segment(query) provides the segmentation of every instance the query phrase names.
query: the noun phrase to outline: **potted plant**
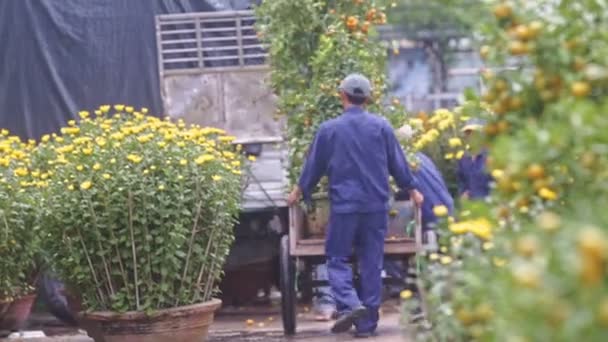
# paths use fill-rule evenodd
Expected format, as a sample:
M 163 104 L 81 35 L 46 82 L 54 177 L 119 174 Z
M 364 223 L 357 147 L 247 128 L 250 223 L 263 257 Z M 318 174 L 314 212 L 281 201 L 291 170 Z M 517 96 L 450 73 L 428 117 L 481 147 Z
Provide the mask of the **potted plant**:
M 0 331 L 19 330 L 28 317 L 36 297 L 34 286 L 36 282 L 37 270 L 37 261 L 39 254 L 39 241 L 36 222 L 36 207 L 39 190 L 46 185 L 46 181 L 40 178 L 40 172 L 30 170 L 29 157 L 33 144 L 25 144 L 18 137 L 8 136 L 9 132 L 3 129 L 0 138 Z
M 57 135 L 44 137 L 37 151 L 37 162 L 46 162 L 52 175 L 43 206 L 44 229 L 48 237 L 46 247 L 52 254 L 55 266 L 72 289 L 76 289 L 86 310 L 78 315 L 81 323 L 95 341 L 203 341 L 214 314 L 222 302 L 214 297 L 224 262 L 233 239 L 232 229 L 240 202 L 241 159 L 231 143 L 235 139 L 214 128 L 187 127 L 181 120 L 177 123 L 145 115 L 147 108 L 136 112 L 131 106 L 103 106 L 92 115 L 81 111 L 79 123 L 72 121 Z

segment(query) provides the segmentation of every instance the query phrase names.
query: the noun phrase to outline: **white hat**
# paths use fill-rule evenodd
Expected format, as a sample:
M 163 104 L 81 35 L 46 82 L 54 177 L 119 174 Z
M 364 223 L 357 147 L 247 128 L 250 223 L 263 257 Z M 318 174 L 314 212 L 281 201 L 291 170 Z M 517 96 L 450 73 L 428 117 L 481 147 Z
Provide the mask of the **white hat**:
M 396 130 L 396 135 L 398 139 L 409 140 L 412 136 L 414 132 L 411 126 L 407 124 L 404 125 Z

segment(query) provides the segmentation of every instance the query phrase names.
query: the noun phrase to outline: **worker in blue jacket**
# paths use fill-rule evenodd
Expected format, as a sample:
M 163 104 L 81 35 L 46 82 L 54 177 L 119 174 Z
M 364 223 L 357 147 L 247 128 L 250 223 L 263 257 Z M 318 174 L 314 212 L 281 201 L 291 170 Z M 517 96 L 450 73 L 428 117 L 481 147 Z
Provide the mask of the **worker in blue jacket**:
M 457 176 L 458 180 L 459 195 L 465 199 L 477 200 L 486 198 L 490 192 L 490 183 L 492 179 L 486 168 L 488 154 L 488 150 L 481 145 L 481 134 L 478 133 L 484 128 L 484 121 L 477 119 L 470 119 L 462 129 L 466 140 L 470 147 L 471 152 L 467 152 L 458 162 Z
M 434 212 L 434 208 L 438 206 L 445 206 L 450 216 L 454 215 L 454 202 L 441 173 L 431 159 L 425 153 L 420 152 L 416 154 L 417 163 L 416 167 L 412 170 L 417 182 L 419 190 L 424 197 L 424 201 L 421 207 L 421 213 L 423 236 L 424 242 L 428 242 L 429 238 L 434 232 L 435 225 L 438 219 Z M 389 295 L 398 295 L 404 288 L 406 279 L 408 278 L 407 269 L 407 265 L 401 265 L 397 262 L 392 260 L 386 260 L 384 263 L 384 270 L 391 278 L 404 280 L 401 285 L 394 285 L 389 287 Z M 320 293 L 319 299 L 313 303 L 313 309 L 317 314 L 318 320 L 329 320 L 335 307 L 335 302 L 330 293 L 327 293 L 323 287 L 317 289 Z M 404 126 L 397 131 L 398 138 L 406 140 L 411 137 L 411 128 Z M 407 191 L 399 191 L 395 196 L 395 200 L 400 201 L 406 201 L 410 199 Z M 326 270 L 320 267 L 316 270 L 321 272 L 317 280 L 326 280 L 324 271 Z M 411 318 L 414 320 L 420 317 L 420 310 L 414 310 Z M 417 275 L 413 274 L 409 277 L 414 277 Z
M 446 185 L 441 173 L 431 159 L 422 152 L 417 152 L 416 156 L 418 163 L 414 173 L 418 182 L 419 190 L 423 195 L 425 200 L 421 207 L 422 231 L 427 232 L 433 229 L 437 219 L 433 209 L 438 206 L 444 206 L 448 209 L 448 213 L 451 217 L 454 212 L 454 201 Z
M 424 201 L 421 207 L 421 221 L 423 242 L 429 244 L 436 240 L 435 226 L 438 219 L 433 208 L 440 206 L 445 206 L 449 216 L 453 216 L 454 212 L 454 201 L 446 185 L 441 173 L 431 159 L 426 155 L 419 151 L 416 155 L 418 164 L 413 170 L 415 176 L 417 180 L 418 188 L 424 197 Z M 400 266 L 397 262 L 388 260 L 384 264 L 386 274 L 392 278 L 406 280 L 408 276 L 406 267 Z M 392 295 L 399 293 L 403 290 L 404 284 L 389 287 L 389 293 Z M 404 201 L 409 200 L 408 194 L 401 191 L 396 194 L 395 199 L 398 201 Z M 413 273 L 410 277 L 416 277 Z
M 332 333 L 348 332 L 354 323 L 357 336 L 364 337 L 375 334 L 379 318 L 379 308 L 381 303 L 383 252 L 385 235 L 387 230 L 389 210 L 389 175 L 392 175 L 399 187 L 408 191 L 413 200 L 421 206 L 424 197 L 417 189 L 417 184 L 409 169 L 407 161 L 390 125 L 386 120 L 365 110 L 364 106 L 371 96 L 371 82 L 360 74 L 351 74 L 342 81 L 339 89 L 344 111 L 341 116 L 323 123 L 318 130 L 311 147 L 298 184 L 289 196 L 288 201 L 291 206 L 303 196 L 305 200 L 310 200 L 312 191 L 324 175 L 328 175 L 331 209 L 326 238 L 326 252 L 328 277 L 333 296 L 336 301 L 339 317 L 332 328 Z M 348 262 L 354 248 L 359 265 L 362 280 L 360 298 L 353 286 L 353 272 Z

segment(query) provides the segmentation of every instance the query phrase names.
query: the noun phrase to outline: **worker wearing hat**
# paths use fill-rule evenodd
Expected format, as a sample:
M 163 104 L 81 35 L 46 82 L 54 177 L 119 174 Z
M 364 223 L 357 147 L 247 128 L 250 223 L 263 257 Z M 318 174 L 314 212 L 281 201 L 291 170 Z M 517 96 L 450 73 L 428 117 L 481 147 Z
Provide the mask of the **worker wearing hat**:
M 351 74 L 342 81 L 339 90 L 344 110 L 341 116 L 323 123 L 319 128 L 311 146 L 298 184 L 289 196 L 288 201 L 291 206 L 303 196 L 305 200 L 310 200 L 311 193 L 323 175 L 327 175 L 329 180 L 329 192 L 331 207 L 325 245 L 328 276 L 332 294 L 336 302 L 339 316 L 332 328 L 333 333 L 347 332 L 355 324 L 357 336 L 368 336 L 374 334 L 379 320 L 379 308 L 381 303 L 383 251 L 385 235 L 387 230 L 389 210 L 389 174 L 393 177 L 400 188 L 408 191 L 413 200 L 420 205 L 424 197 L 417 190 L 417 183 L 410 170 L 404 154 L 389 123 L 384 119 L 368 112 L 363 108 L 372 95 L 371 82 L 360 74 Z M 360 297 L 353 286 L 353 273 L 349 262 L 353 249 L 357 258 L 362 281 Z
M 485 121 L 478 119 L 472 119 L 467 121 L 461 131 L 463 132 L 468 143 L 471 151 L 466 153 L 458 162 L 457 174 L 459 189 L 459 194 L 462 198 L 469 199 L 484 199 L 490 194 L 490 184 L 491 178 L 486 169 L 488 153 L 487 149 L 483 148 L 480 142 L 482 136 L 478 133 L 485 127 Z
M 419 190 L 425 198 L 421 208 L 421 213 L 423 236 L 423 242 L 429 246 L 436 244 L 436 233 L 434 229 L 438 218 L 434 211 L 434 207 L 443 206 L 447 209 L 448 216 L 454 214 L 454 202 L 441 173 L 431 159 L 422 152 L 417 152 L 416 157 L 417 166 L 412 170 L 419 186 Z M 334 314 L 336 305 L 330 290 L 323 286 L 316 287 L 316 296 L 313 301 L 313 309 L 315 319 L 321 321 L 330 321 Z M 384 263 L 384 269 L 387 275 L 394 279 L 399 279 L 404 281 L 398 284 L 390 284 L 387 288 L 390 296 L 398 296 L 405 286 L 408 276 L 407 265 L 400 265 L 397 261 L 387 259 Z M 402 141 L 408 141 L 414 132 L 409 125 L 404 125 L 395 132 L 398 139 Z M 326 264 L 316 266 L 316 280 L 327 281 Z M 395 201 L 409 201 L 409 194 L 405 191 L 399 191 L 395 196 Z M 414 321 L 422 317 L 420 309 L 416 307 L 411 313 L 410 319 Z M 416 278 L 416 273 L 410 273 L 408 278 Z M 411 289 L 417 296 L 417 290 L 414 285 Z M 410 207 L 403 208 L 408 212 Z
M 434 228 L 437 218 L 434 212 L 434 208 L 438 206 L 445 206 L 449 215 L 453 215 L 454 205 L 454 201 L 445 183 L 443 176 L 430 157 L 421 152 L 416 152 L 417 166 L 413 171 L 418 183 L 420 192 L 424 195 L 425 200 L 421 208 L 422 227 L 424 232 L 430 231 Z M 408 125 L 404 125 L 396 131 L 397 137 L 403 141 L 408 141 L 413 133 L 412 129 Z M 402 192 L 397 194 L 397 198 L 403 198 L 408 196 Z
M 417 165 L 413 170 L 415 176 L 420 190 L 424 197 L 424 202 L 421 207 L 421 213 L 423 240 L 427 247 L 431 247 L 436 244 L 437 239 L 435 230 L 435 226 L 438 219 L 434 209 L 441 206 L 445 207 L 449 216 L 453 215 L 454 211 L 454 201 L 445 183 L 443 176 L 432 160 L 423 152 L 416 153 Z M 406 280 L 406 269 L 393 261 L 387 260 L 384 265 L 386 273 L 393 278 Z M 409 140 L 413 133 L 412 129 L 408 125 L 404 125 L 396 131 L 396 135 L 400 140 L 405 141 Z M 407 193 L 401 191 L 396 194 L 395 199 L 399 201 L 409 200 Z M 391 295 L 399 293 L 403 288 L 403 284 L 389 287 Z M 417 307 L 412 313 L 411 319 L 415 319 L 420 318 L 420 311 Z M 416 277 L 416 273 L 410 274 L 410 278 Z M 411 289 L 417 294 L 415 286 Z

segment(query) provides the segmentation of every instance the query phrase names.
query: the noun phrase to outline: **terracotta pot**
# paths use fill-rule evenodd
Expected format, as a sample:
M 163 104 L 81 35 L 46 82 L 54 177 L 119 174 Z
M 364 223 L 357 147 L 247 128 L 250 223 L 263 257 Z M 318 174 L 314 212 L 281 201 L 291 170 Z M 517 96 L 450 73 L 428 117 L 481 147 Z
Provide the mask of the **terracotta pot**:
M 3 317 L 5 313 L 11 305 L 12 301 L 10 301 L 0 300 L 0 317 Z
M 163 342 L 167 341 L 194 342 L 206 341 L 209 327 L 213 320 L 215 311 L 219 309 L 222 302 L 218 299 L 214 299 L 204 303 L 156 311 L 152 315 L 147 315 L 143 312 L 129 312 L 125 313 L 103 312 L 79 313 L 79 321 L 90 337 L 96 342 Z
M 16 330 L 20 330 L 29 317 L 31 310 L 36 298 L 36 294 L 32 294 L 16 299 L 11 302 L 0 302 L 0 330 L 5 330 L 9 331 Z

